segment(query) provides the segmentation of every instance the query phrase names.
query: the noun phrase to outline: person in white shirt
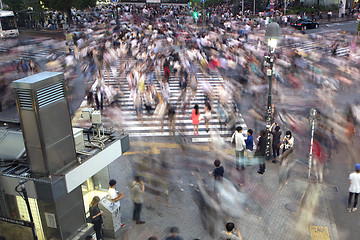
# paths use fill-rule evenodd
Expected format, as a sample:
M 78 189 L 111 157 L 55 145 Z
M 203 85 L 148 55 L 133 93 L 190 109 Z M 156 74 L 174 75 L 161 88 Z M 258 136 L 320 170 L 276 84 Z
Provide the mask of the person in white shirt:
M 356 205 L 357 207 L 358 198 L 360 191 L 360 164 L 358 163 L 356 163 L 355 168 L 356 171 L 350 174 L 349 178 L 350 184 L 349 191 L 348 206 L 348 210 L 349 212 L 358 210 L 357 209 Z M 354 202 L 352 210 L 351 208 L 351 204 L 353 196 L 354 196 Z
M 236 129 L 235 133 L 232 135 L 231 142 L 234 143 L 235 143 L 235 149 L 236 165 L 236 169 L 239 170 L 239 161 L 241 166 L 241 170 L 245 170 L 244 163 L 244 151 L 246 146 L 245 143 L 245 139 L 242 133 L 243 130 L 241 126 L 237 126 Z
M 124 197 L 124 193 L 122 192 L 120 193 L 115 189 L 116 185 L 116 180 L 112 179 L 109 182 L 109 186 L 110 186 L 108 190 L 108 194 L 110 201 L 111 199 L 114 204 L 114 207 L 119 209 L 119 213 L 120 221 L 121 222 L 121 213 L 120 209 L 121 205 L 120 204 L 120 200 Z M 122 223 L 121 223 L 121 227 L 123 227 L 126 225 Z

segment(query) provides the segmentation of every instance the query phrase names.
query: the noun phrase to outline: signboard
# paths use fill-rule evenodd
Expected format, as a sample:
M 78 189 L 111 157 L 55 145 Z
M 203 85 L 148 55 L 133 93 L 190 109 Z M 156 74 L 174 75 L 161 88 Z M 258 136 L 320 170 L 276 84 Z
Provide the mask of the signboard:
M 357 21 L 360 21 L 360 13 L 358 13 L 357 16 Z
M 45 211 L 45 216 L 46 222 L 48 227 L 53 228 L 57 228 L 56 220 L 55 215 L 51 213 L 46 213 Z
M 32 228 L 33 227 L 33 223 L 27 221 L 14 219 L 1 216 L 0 217 L 0 221 L 4 221 L 5 222 L 14 224 L 23 226 Z

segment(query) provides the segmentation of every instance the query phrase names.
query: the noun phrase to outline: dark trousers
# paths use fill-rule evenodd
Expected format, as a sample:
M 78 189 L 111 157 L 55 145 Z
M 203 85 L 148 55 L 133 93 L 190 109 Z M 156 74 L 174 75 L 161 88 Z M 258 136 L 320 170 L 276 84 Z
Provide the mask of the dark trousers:
M 355 193 L 349 192 L 348 204 L 348 208 L 351 208 L 351 202 L 354 195 L 354 201 L 353 208 L 356 208 L 358 200 L 359 193 Z
M 259 156 L 257 157 L 259 161 L 259 172 L 260 172 L 264 173 L 265 171 L 265 158 L 267 157 L 263 156 Z
M 280 149 L 276 146 L 278 145 L 274 145 L 272 146 L 273 154 L 274 159 L 275 158 L 279 156 L 280 154 Z
M 142 207 L 142 206 L 141 202 L 140 204 L 138 203 L 134 203 L 133 218 L 134 221 L 135 219 L 137 223 L 138 222 L 140 221 L 140 215 Z
M 102 231 L 101 222 L 99 221 L 93 221 L 93 228 L 96 234 L 96 239 L 100 240 L 101 238 L 102 240 Z

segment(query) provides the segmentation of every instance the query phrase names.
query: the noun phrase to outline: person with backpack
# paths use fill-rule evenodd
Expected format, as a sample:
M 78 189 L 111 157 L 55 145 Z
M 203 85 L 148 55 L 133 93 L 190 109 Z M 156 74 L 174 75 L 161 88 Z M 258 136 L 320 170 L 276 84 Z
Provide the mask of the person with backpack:
M 227 222 L 225 228 L 226 226 L 226 231 L 222 231 L 221 234 L 220 240 L 242 240 L 242 237 L 240 232 L 237 228 L 236 230 L 234 223 L 230 222 Z

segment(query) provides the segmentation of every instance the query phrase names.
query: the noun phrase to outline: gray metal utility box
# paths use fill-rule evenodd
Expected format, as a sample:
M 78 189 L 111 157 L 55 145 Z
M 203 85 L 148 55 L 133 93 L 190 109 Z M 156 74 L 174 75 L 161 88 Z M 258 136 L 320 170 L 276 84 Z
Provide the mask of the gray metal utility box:
M 48 176 L 56 172 L 76 160 L 76 154 L 70 116 L 67 101 L 65 95 L 64 74 L 55 72 L 44 72 L 12 82 L 15 93 L 15 98 L 21 124 L 26 147 L 29 158 L 31 171 L 34 176 Z

